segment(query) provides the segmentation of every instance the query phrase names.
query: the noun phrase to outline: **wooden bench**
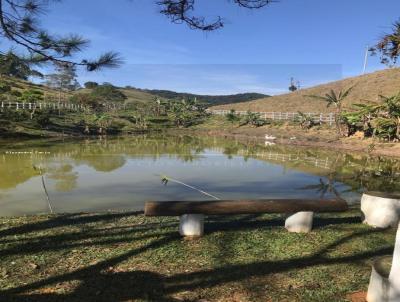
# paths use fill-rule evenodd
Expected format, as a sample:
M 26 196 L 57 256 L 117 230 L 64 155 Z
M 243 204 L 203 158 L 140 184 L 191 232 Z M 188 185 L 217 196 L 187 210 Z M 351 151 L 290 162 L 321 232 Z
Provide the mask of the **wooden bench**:
M 312 228 L 313 216 L 314 212 L 342 212 L 348 210 L 348 205 L 346 201 L 341 199 L 327 200 L 280 199 L 267 199 L 263 200 L 229 200 L 207 201 L 179 201 L 145 202 L 145 216 L 180 216 L 180 220 L 179 231 L 182 236 L 189 236 L 193 237 L 202 236 L 204 232 L 204 215 L 227 215 L 248 214 L 271 213 L 287 213 L 291 215 L 285 220 L 285 228 L 291 232 L 309 232 Z

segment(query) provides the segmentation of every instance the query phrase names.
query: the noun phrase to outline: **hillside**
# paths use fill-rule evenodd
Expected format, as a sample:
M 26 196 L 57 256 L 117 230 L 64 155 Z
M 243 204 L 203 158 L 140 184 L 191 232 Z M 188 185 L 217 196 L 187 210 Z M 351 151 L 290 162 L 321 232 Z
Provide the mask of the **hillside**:
M 291 93 L 269 97 L 247 102 L 217 106 L 213 106 L 212 109 L 222 109 L 227 110 L 231 109 L 248 111 L 246 110 L 266 112 L 295 112 L 299 111 L 306 112 L 332 112 L 334 108 L 327 108 L 326 103 L 318 100 L 307 97 L 307 95 L 322 95 L 329 92 L 331 89 L 338 91 L 354 86 L 350 96 L 344 102 L 344 107 L 351 107 L 351 104 L 358 103 L 365 103 L 369 101 L 379 101 L 379 95 L 389 96 L 400 92 L 400 67 L 393 69 L 388 69 L 360 76 L 345 79 L 301 90 Z
M 191 99 L 195 98 L 199 101 L 212 105 L 218 105 L 234 103 L 242 102 L 246 102 L 262 98 L 268 97 L 268 95 L 257 93 L 245 93 L 229 95 L 203 95 L 187 93 L 182 93 L 166 90 L 160 90 L 138 89 L 133 88 L 131 89 L 123 89 L 127 91 L 130 90 L 150 94 L 154 96 L 157 96 L 168 99 L 174 99 L 191 98 Z
M 154 100 L 155 96 L 142 90 L 129 88 L 122 88 L 118 87 L 116 88 L 122 92 L 122 93 L 126 95 L 127 99 L 126 98 L 126 103 L 146 103 Z M 79 89 L 76 93 L 90 93 L 92 89 L 88 89 L 84 88 L 83 89 Z

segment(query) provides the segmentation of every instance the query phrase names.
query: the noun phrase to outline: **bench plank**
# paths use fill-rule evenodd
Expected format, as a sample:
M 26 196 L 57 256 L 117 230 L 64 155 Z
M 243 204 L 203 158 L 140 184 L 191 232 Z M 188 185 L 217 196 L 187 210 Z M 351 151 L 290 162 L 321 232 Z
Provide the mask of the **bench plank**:
M 316 199 L 318 200 L 298 199 L 265 199 L 261 200 L 235 200 L 201 201 L 163 201 L 165 202 L 150 201 L 145 203 L 145 216 L 177 216 L 185 214 L 199 214 L 212 215 L 235 214 L 277 213 L 294 213 L 303 211 L 322 212 L 340 212 L 348 210 L 348 205 L 346 201 L 340 199 L 326 200 Z

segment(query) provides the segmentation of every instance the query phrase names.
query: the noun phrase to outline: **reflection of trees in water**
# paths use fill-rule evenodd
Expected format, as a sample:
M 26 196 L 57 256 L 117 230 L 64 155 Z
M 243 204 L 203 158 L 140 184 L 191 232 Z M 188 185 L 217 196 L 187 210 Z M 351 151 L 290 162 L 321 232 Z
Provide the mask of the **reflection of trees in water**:
M 27 181 L 31 178 L 39 175 L 33 168 L 33 159 L 25 156 L 11 155 L 4 155 L 0 157 L 0 189 L 9 189 L 13 188 L 19 184 Z
M 78 173 L 73 171 L 73 166 L 69 164 L 63 164 L 59 166 L 51 166 L 47 168 L 46 174 L 48 174 L 48 178 L 52 179 L 56 181 L 55 185 L 55 189 L 58 191 L 63 192 L 67 192 L 71 191 L 76 188 L 77 185 Z
M 126 162 L 126 160 L 124 156 L 117 156 L 113 155 L 109 156 L 105 155 L 104 156 L 100 155 L 97 156 L 93 155 L 94 156 L 88 155 L 90 156 L 82 156 L 76 159 L 77 163 L 83 163 L 93 168 L 97 171 L 102 172 L 111 172 L 120 168 L 124 166 Z
M 388 158 L 371 157 L 326 150 L 295 146 L 264 146 L 257 142 L 251 141 L 244 143 L 231 139 L 202 136 L 141 135 L 132 137 L 103 140 L 87 140 L 48 144 L 18 146 L 21 151 L 35 149 L 51 153 L 47 155 L 3 155 L 0 159 L 0 189 L 13 188 L 18 184 L 24 182 L 37 175 L 31 166 L 36 162 L 42 163 L 46 166 L 53 165 L 53 171 L 49 171 L 49 177 L 56 180 L 56 189 L 60 191 L 67 191 L 75 188 L 78 175 L 73 170 L 73 166 L 83 164 L 102 172 L 111 172 L 123 167 L 129 158 L 150 158 L 157 159 L 162 156 L 169 156 L 187 162 L 196 161 L 208 149 L 226 155 L 229 159 L 236 155 L 241 157 L 245 160 L 252 158 L 283 166 L 286 170 L 290 169 L 326 178 L 333 177 L 334 185 L 338 182 L 346 184 L 354 191 L 369 190 L 392 191 L 400 191 L 399 175 L 400 171 L 400 161 Z M 319 183 L 310 185 L 323 186 Z M 62 163 L 61 167 L 56 165 Z
M 367 154 L 363 155 L 352 154 L 326 150 L 316 149 L 306 147 L 280 146 L 265 147 L 260 145 L 249 144 L 248 146 L 238 148 L 237 154 L 242 155 L 244 159 L 253 158 L 281 165 L 287 169 L 291 169 L 315 175 L 326 177 L 328 183 L 324 186 L 320 183 L 315 185 L 314 189 L 318 190 L 319 188 L 339 185 L 338 182 L 346 184 L 350 187 L 341 194 L 348 191 L 361 192 L 367 190 L 374 190 L 388 192 L 400 191 L 400 161 L 392 158 L 376 157 L 372 157 Z M 226 148 L 225 151 L 231 157 L 233 148 Z
M 327 181 L 326 181 L 321 178 L 320 178 L 318 183 L 309 185 L 299 188 L 299 190 L 309 190 L 314 191 L 319 194 L 320 198 L 323 199 L 326 195 L 328 193 L 334 194 L 336 197 L 340 197 L 340 195 L 339 190 L 334 186 L 336 185 L 335 180 L 331 177 L 329 177 Z
M 337 175 L 337 179 L 349 185 L 353 190 L 357 190 L 361 192 L 367 190 L 371 191 L 394 192 L 400 192 L 400 162 L 395 159 L 385 158 L 379 157 L 375 158 L 371 157 L 366 157 L 361 159 L 357 159 L 350 161 L 351 167 L 343 165 L 339 165 L 336 167 Z

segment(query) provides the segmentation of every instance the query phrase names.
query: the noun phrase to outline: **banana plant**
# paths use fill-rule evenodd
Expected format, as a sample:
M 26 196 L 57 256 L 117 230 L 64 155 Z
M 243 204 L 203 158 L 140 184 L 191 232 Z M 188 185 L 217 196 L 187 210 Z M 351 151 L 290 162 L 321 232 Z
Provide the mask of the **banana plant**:
M 296 119 L 300 124 L 301 128 L 305 129 L 309 129 L 316 125 L 318 125 L 317 124 L 312 116 L 310 116 L 300 111 L 298 111 L 298 115 L 297 115 Z
M 322 96 L 314 95 L 307 95 L 307 97 L 313 98 L 319 100 L 325 101 L 327 103 L 327 107 L 334 106 L 336 111 L 335 120 L 336 127 L 339 134 L 342 135 L 342 133 L 340 125 L 340 118 L 342 111 L 343 104 L 343 100 L 348 97 L 354 87 L 355 86 L 353 86 L 345 90 L 342 90 L 337 93 L 332 89 L 331 88 L 330 92 Z

